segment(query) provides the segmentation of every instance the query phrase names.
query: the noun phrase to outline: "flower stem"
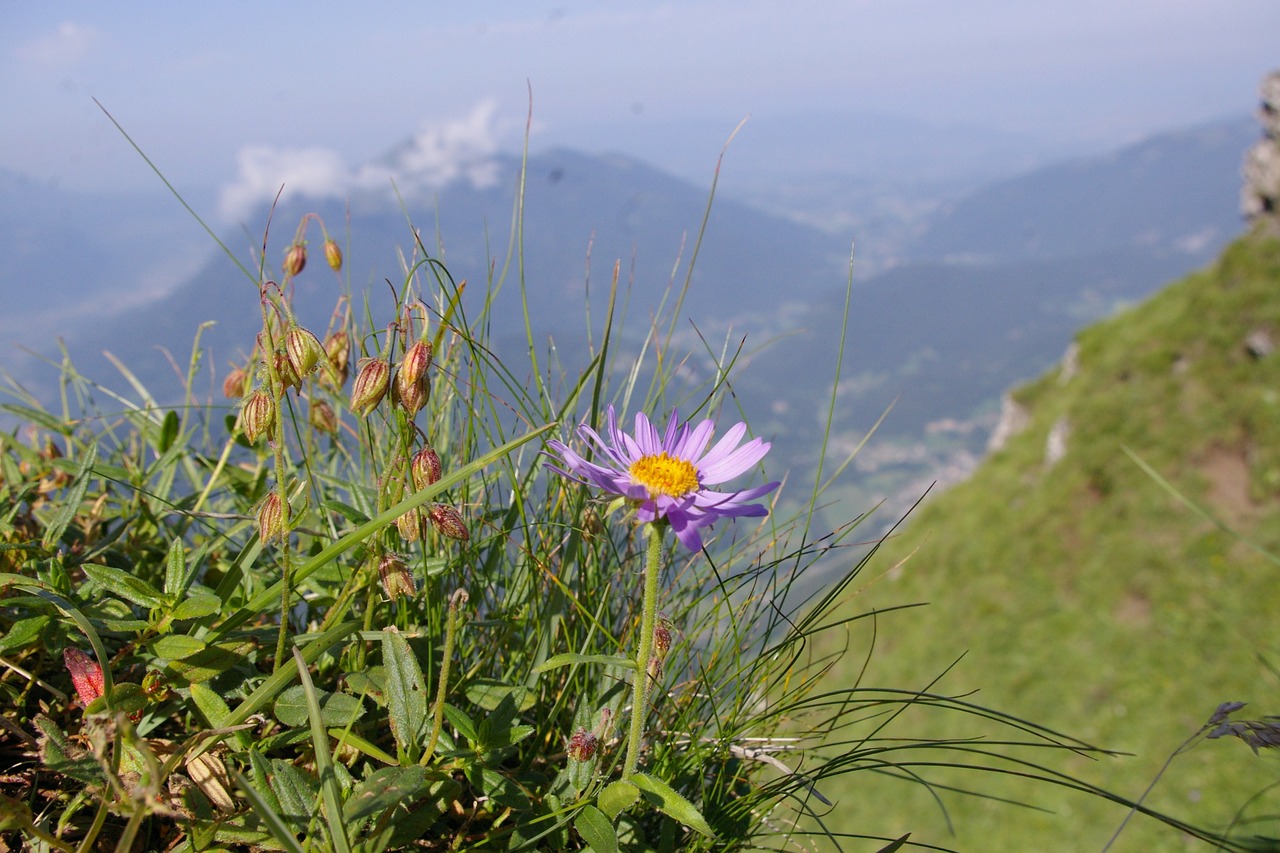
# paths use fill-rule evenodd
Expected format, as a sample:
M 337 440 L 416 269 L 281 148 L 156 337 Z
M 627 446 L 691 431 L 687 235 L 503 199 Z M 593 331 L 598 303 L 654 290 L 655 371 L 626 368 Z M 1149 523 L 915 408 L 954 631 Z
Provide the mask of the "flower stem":
M 628 745 L 623 772 L 624 779 L 633 775 L 636 771 L 647 713 L 650 683 L 649 666 L 653 652 L 658 600 L 663 535 L 665 525 L 658 523 L 647 524 L 646 534 L 648 538 L 646 556 L 639 650 L 636 659 L 636 670 L 633 681 L 633 694 Z

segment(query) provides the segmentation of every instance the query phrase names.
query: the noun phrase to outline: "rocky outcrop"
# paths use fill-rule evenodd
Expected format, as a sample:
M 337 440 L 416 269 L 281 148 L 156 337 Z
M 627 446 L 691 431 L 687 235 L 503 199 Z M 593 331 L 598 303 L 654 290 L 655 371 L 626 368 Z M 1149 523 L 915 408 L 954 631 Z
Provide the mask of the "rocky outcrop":
M 1251 225 L 1261 222 L 1280 231 L 1280 69 L 1264 78 L 1260 87 L 1261 102 L 1256 113 L 1263 129 L 1264 138 L 1251 147 L 1246 154 L 1243 167 L 1242 212 Z

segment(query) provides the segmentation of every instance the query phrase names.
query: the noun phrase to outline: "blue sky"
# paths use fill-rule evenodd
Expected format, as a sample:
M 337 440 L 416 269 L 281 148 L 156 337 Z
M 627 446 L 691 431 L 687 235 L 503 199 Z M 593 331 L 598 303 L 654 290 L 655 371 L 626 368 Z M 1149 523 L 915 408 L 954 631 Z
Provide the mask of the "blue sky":
M 408 2 L 279 4 L 221 0 L 215 3 L 93 2 L 25 3 L 0 2 L 0 167 L 75 188 L 154 187 L 155 179 L 90 100 L 98 98 L 175 183 L 197 188 L 245 184 L 247 172 L 305 166 L 317 181 L 340 171 L 347 182 L 360 180 L 357 167 L 413 133 L 423 140 L 422 155 L 444 170 L 453 155 L 473 156 L 518 142 L 532 88 L 536 140 L 588 148 L 605 139 L 625 139 L 629 127 L 696 118 L 722 122 L 724 137 L 744 115 L 780 117 L 810 111 L 883 112 L 1061 138 L 1096 146 L 1252 109 L 1259 77 L 1280 63 L 1280 4 L 1274 0 L 796 0 L 785 2 L 699 0 L 683 3 Z

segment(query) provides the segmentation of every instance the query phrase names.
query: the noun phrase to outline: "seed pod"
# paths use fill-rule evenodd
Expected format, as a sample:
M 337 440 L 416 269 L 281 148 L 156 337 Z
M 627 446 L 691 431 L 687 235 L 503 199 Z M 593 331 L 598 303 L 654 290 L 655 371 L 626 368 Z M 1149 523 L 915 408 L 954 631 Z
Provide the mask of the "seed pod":
M 429 401 L 431 389 L 429 375 L 424 375 L 415 382 L 408 381 L 407 375 L 402 368 L 397 374 L 392 391 L 393 404 L 401 408 L 411 417 L 417 414 Z
M 284 350 L 278 350 L 274 355 L 274 365 L 281 384 L 281 393 L 286 392 L 291 388 L 296 389 L 300 387 L 301 380 Z M 269 382 L 269 375 L 264 377 Z
M 416 542 L 421 538 L 422 530 L 422 515 L 417 507 L 397 517 L 395 523 L 398 531 L 403 541 L 410 543 Z
M 343 259 L 342 251 L 334 239 L 327 239 L 324 244 L 324 252 L 326 260 L 330 268 L 336 272 L 341 270 Z
M 428 510 L 430 520 L 437 533 L 443 536 L 464 542 L 469 540 L 469 532 L 459 512 L 451 506 L 440 504 L 431 504 Z
M 278 538 L 283 538 L 285 532 L 283 507 L 277 492 L 272 490 L 258 507 L 257 518 L 260 540 L 266 543 Z
M 428 446 L 416 452 L 411 461 L 411 475 L 415 490 L 419 491 L 437 482 L 442 474 L 442 466 L 438 455 L 432 447 Z
M 374 410 L 386 394 L 390 378 L 390 367 L 386 361 L 374 358 L 366 360 L 362 365 L 354 383 L 349 405 L 357 415 L 366 416 Z
M 407 349 L 401 363 L 400 370 L 406 382 L 416 382 L 425 377 L 432 363 L 433 355 L 433 348 L 429 340 L 420 339 Z
M 270 436 L 273 432 L 276 413 L 276 405 L 271 396 L 259 389 L 248 396 L 243 402 L 241 412 L 241 427 L 248 442 L 253 445 L 263 435 Z
M 347 333 L 343 331 L 329 333 L 324 342 L 326 357 L 325 367 L 320 376 L 321 382 L 328 385 L 336 390 L 345 384 L 349 374 L 348 367 L 350 348 Z
M 417 586 L 411 573 L 402 559 L 394 554 L 387 554 L 379 562 L 378 570 L 382 587 L 387 597 L 393 601 L 403 596 L 414 596 L 417 592 Z
M 338 428 L 338 424 L 336 416 L 331 406 L 323 400 L 313 400 L 309 409 L 309 423 L 318 431 L 331 435 L 336 435 Z
M 321 357 L 327 356 L 325 350 L 316 335 L 293 322 L 285 333 L 285 352 L 293 373 L 300 378 L 304 378 L 314 371 Z
M 285 250 L 285 257 L 282 268 L 286 276 L 291 277 L 299 275 L 305 267 L 307 256 L 305 244 L 299 242 L 291 245 Z
M 142 681 L 142 691 L 150 703 L 157 704 L 168 699 L 172 692 L 166 677 L 160 672 L 156 670 L 148 670 Z

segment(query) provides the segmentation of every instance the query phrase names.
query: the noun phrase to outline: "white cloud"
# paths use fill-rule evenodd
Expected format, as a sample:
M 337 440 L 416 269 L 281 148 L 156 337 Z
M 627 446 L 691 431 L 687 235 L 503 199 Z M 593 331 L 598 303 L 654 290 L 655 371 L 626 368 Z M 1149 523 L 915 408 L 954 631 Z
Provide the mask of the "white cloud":
M 99 32 L 94 28 L 70 22 L 64 22 L 53 32 L 31 40 L 16 47 L 16 54 L 21 61 L 42 66 L 67 67 L 76 64 L 88 56 L 93 46 L 99 39 Z
M 223 188 L 220 197 L 221 214 L 233 220 L 245 217 L 258 205 L 271 202 L 279 191 L 282 200 L 297 197 L 347 197 L 354 192 L 385 193 L 390 200 L 393 184 L 407 197 L 442 187 L 462 179 L 481 189 L 499 181 L 499 166 L 493 155 L 498 151 L 499 126 L 494 102 L 487 100 L 478 104 L 467 117 L 434 124 L 426 124 L 411 138 L 382 159 L 350 168 L 336 152 L 325 148 L 279 149 L 260 145 L 244 146 L 237 156 L 239 174 L 235 182 Z

